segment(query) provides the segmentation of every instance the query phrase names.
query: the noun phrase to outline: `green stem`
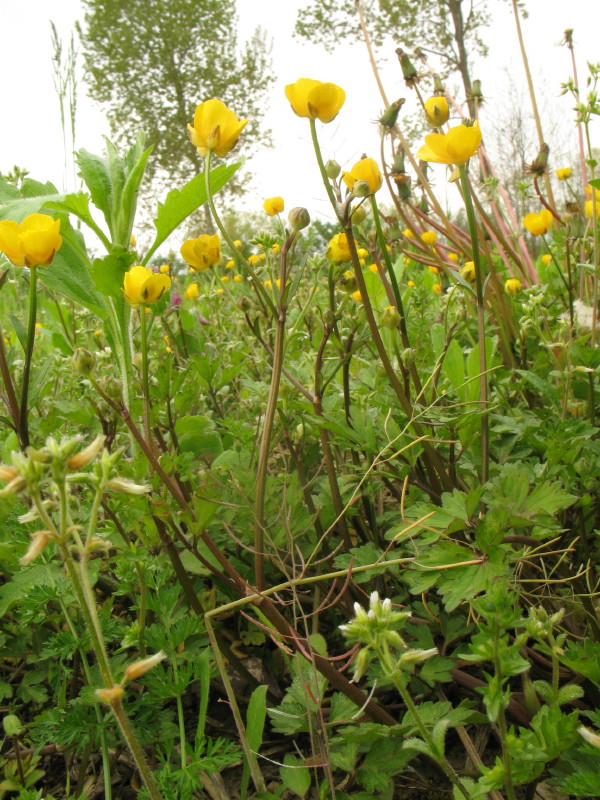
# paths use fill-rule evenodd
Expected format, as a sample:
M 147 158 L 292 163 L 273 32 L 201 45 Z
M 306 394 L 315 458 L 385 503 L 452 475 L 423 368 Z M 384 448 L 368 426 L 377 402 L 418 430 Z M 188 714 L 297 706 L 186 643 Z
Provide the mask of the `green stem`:
M 343 226 L 344 220 L 340 217 L 338 209 L 339 204 L 336 198 L 329 178 L 326 172 L 318 139 L 316 129 L 316 119 L 310 119 L 310 128 L 313 145 L 317 161 L 324 185 L 333 209 L 339 221 Z
M 22 449 L 25 450 L 30 444 L 28 424 L 28 400 L 30 376 L 32 357 L 36 331 L 37 291 L 37 267 L 33 265 L 30 269 L 29 300 L 29 311 L 26 349 L 23 373 L 20 408 L 19 411 L 19 437 Z
M 177 713 L 178 717 L 181 757 L 181 769 L 185 771 L 187 764 L 186 751 L 185 723 L 181 693 L 179 691 L 176 697 Z M 171 665 L 173 670 L 174 682 L 176 685 L 178 682 L 178 674 L 176 658 L 172 652 L 171 655 Z
M 142 384 L 143 406 L 143 425 L 146 441 L 149 447 L 153 449 L 152 437 L 150 427 L 150 413 L 149 404 L 150 400 L 149 385 L 148 360 L 148 352 L 146 306 L 143 304 L 139 306 L 142 359 Z
M 218 214 L 215 206 L 210 183 L 210 168 L 212 152 L 209 150 L 205 158 L 205 185 L 207 197 L 207 202 L 212 216 L 217 227 L 223 238 L 242 263 L 252 278 L 255 290 L 263 303 L 267 306 L 272 314 L 276 316 L 277 312 L 274 304 L 269 294 L 263 286 L 252 267 L 246 258 L 234 245 L 234 241 L 225 228 Z
M 111 703 L 111 708 L 113 713 L 116 718 L 125 739 L 150 796 L 151 800 L 163 800 L 153 776 L 143 751 L 131 726 L 129 719 L 126 714 L 119 698 Z
M 464 202 L 467 215 L 472 247 L 473 260 L 475 267 L 478 327 L 480 375 L 481 429 L 481 449 L 482 453 L 481 476 L 482 485 L 487 482 L 489 471 L 489 426 L 488 407 L 488 386 L 485 332 L 485 311 L 484 304 L 482 266 L 480 256 L 477 231 L 466 165 L 462 163 L 459 167 Z

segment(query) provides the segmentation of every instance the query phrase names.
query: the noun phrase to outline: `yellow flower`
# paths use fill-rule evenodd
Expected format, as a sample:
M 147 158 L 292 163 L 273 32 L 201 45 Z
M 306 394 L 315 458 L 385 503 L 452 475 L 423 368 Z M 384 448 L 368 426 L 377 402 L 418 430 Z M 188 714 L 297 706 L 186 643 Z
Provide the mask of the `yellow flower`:
M 60 227 L 60 220 L 54 220 L 50 215 L 34 213 L 26 217 L 21 224 L 8 220 L 0 220 L 0 249 L 15 266 L 20 266 L 32 267 L 49 265 L 53 259 L 55 252 L 61 247 L 62 239 L 59 233 Z
M 504 288 L 506 293 L 510 296 L 516 296 L 521 290 L 522 286 L 520 280 L 514 278 L 506 280 Z
M 461 276 L 467 281 L 471 283 L 475 282 L 476 276 L 476 272 L 475 263 L 472 261 L 467 261 L 464 265 L 459 271 Z
M 125 298 L 130 305 L 135 306 L 142 304 L 153 304 L 159 301 L 162 296 L 169 288 L 171 284 L 171 280 L 169 276 L 162 274 L 153 272 L 151 268 L 146 267 L 139 265 L 135 265 L 124 275 L 123 290 Z
M 379 273 L 378 268 L 376 264 L 370 264 L 368 268 L 372 273 L 377 274 Z
M 215 294 L 220 296 L 224 294 L 224 289 L 220 288 L 216 290 Z
M 449 129 L 446 134 L 436 133 L 429 134 L 425 138 L 425 143 L 416 154 L 417 158 L 429 162 L 461 165 L 467 162 L 476 152 L 481 142 L 482 135 L 479 126 L 476 124 L 472 126 L 459 125 Z
M 435 283 L 432 288 L 434 292 L 438 293 L 436 294 L 441 294 L 443 291 L 442 285 L 439 283 Z
M 560 168 L 555 171 L 556 175 L 559 180 L 564 181 L 571 177 L 572 172 L 570 167 L 566 167 L 564 168 Z
M 407 286 L 413 288 L 411 287 L 415 287 L 415 282 L 411 280 L 408 280 L 407 282 Z
M 356 181 L 363 181 L 367 183 L 371 194 L 375 193 L 382 185 L 382 177 L 377 162 L 371 158 L 364 158 L 354 164 L 350 172 L 343 172 L 342 175 L 344 181 L 351 191 Z
M 358 248 L 357 249 L 357 253 L 360 259 L 361 258 L 367 258 L 369 254 L 369 252 L 366 248 L 360 247 Z
M 544 208 L 538 213 L 533 212 L 526 215 L 523 220 L 523 224 L 527 231 L 535 236 L 545 234 L 551 227 L 553 218 L 551 212 L 547 209 Z
M 193 282 L 184 290 L 184 294 L 187 299 L 195 299 L 199 297 L 199 287 L 197 282 Z
M 230 280 L 228 275 L 223 275 L 225 276 L 221 276 L 220 280 L 224 283 L 226 283 Z
M 273 216 L 280 213 L 284 210 L 284 201 L 282 197 L 273 197 L 264 200 L 263 207 L 268 216 Z
M 408 228 L 407 228 L 402 231 L 403 236 L 404 236 L 407 238 L 412 238 L 414 237 L 414 233 Z
M 360 290 L 356 290 L 350 295 L 355 302 L 362 302 L 362 296 Z
M 546 253 L 541 256 L 541 261 L 544 266 L 548 266 L 552 259 L 552 257 L 550 253 Z
M 424 108 L 426 117 L 429 124 L 435 127 L 440 127 L 448 120 L 449 114 L 449 107 L 446 98 L 442 96 L 434 96 L 427 99 L 424 103 Z
M 212 235 L 204 234 L 196 238 L 185 241 L 180 250 L 181 255 L 186 263 L 193 269 L 197 271 L 202 271 L 221 262 L 220 240 L 217 234 Z
M 274 255 L 278 255 L 280 252 L 280 244 L 277 242 L 273 244 L 271 250 Z
M 243 246 L 241 241 L 238 239 L 239 240 L 234 240 L 233 244 L 236 249 L 242 249 Z
M 591 198 L 592 192 L 592 187 L 588 184 L 585 188 L 585 192 L 588 197 Z M 600 201 L 600 189 L 596 188 L 595 191 L 596 199 Z
M 430 265 L 428 268 L 429 272 L 433 274 L 439 274 L 440 272 L 440 268 L 434 265 Z
M 252 254 L 248 256 L 248 262 L 251 266 L 255 266 L 259 263 L 260 259 L 259 255 L 257 254 Z
M 302 78 L 285 87 L 285 94 L 292 107 L 293 111 L 299 116 L 319 120 L 324 123 L 328 123 L 336 117 L 345 101 L 345 91 L 334 83 L 325 83 L 312 79 Z
M 237 116 L 222 101 L 213 98 L 198 105 L 195 111 L 193 125 L 187 126 L 191 142 L 197 149 L 200 155 L 204 157 L 209 152 L 214 152 L 218 157 L 223 157 L 236 145 L 242 131 L 248 120 L 238 120 Z
M 170 264 L 164 264 L 160 266 L 159 271 L 160 273 L 165 274 L 169 274 L 170 270 Z
M 268 289 L 272 289 L 273 285 L 272 281 L 269 279 L 267 279 L 263 281 L 263 285 Z M 275 282 L 277 289 L 280 289 L 281 283 L 280 279 L 276 279 Z
M 347 262 L 351 260 L 351 257 L 346 234 L 344 232 L 337 234 L 330 240 L 326 253 L 326 257 L 332 261 L 343 262 Z
M 458 254 L 453 252 L 448 252 L 447 254 L 447 258 L 454 263 L 458 263 L 459 258 Z
M 427 245 L 433 245 L 438 237 L 434 231 L 425 231 L 420 236 L 421 240 Z
M 235 275 L 233 279 L 235 283 L 240 283 L 243 281 L 243 277 L 242 276 L 238 274 L 239 275 Z
M 593 215 L 593 200 L 587 200 L 584 204 L 584 212 L 586 217 L 591 218 Z M 600 217 L 600 201 L 598 198 L 596 201 L 596 217 Z

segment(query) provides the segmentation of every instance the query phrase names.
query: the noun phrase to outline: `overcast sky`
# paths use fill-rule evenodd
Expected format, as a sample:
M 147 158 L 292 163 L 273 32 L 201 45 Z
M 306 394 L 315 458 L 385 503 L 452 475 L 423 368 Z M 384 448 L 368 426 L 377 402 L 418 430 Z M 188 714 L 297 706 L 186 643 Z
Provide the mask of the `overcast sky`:
M 378 159 L 378 135 L 372 121 L 382 112 L 382 103 L 369 66 L 365 48 L 358 44 L 340 46 L 333 55 L 292 38 L 297 9 L 307 4 L 301 0 L 238 0 L 241 39 L 249 35 L 258 24 L 273 38 L 273 71 L 277 78 L 265 124 L 272 129 L 275 149 L 255 156 L 251 165 L 255 176 L 245 207 L 260 209 L 263 198 L 282 194 L 288 207 L 305 205 L 312 214 L 328 214 L 311 147 L 307 121 L 294 116 L 285 98 L 282 87 L 303 76 L 337 83 L 346 90 L 348 100 L 335 122 L 319 127 L 325 158 L 334 158 L 347 169 L 365 153 Z M 3 111 L 0 129 L 0 172 L 6 173 L 15 164 L 28 169 L 38 180 L 50 180 L 63 189 L 63 149 L 58 103 L 53 86 L 50 20 L 54 21 L 65 46 L 82 11 L 79 0 L 0 0 L 0 28 L 2 35 L 0 62 L 3 78 Z M 528 0 L 529 19 L 522 23 L 534 77 L 548 86 L 557 115 L 572 119 L 572 100 L 558 97 L 561 83 L 570 76 L 570 52 L 559 44 L 566 28 L 574 28 L 580 80 L 586 80 L 586 60 L 599 61 L 597 0 Z M 486 115 L 497 113 L 502 104 L 509 69 L 517 85 L 524 86 L 524 73 L 517 47 L 510 5 L 506 0 L 488 0 L 494 17 L 493 26 L 482 34 L 490 49 L 489 59 L 475 63 L 472 75 L 483 79 L 484 94 L 491 99 L 481 115 L 485 135 Z M 76 146 L 100 153 L 103 148 L 102 136 L 110 132 L 101 110 L 86 97 L 83 82 L 79 90 Z M 382 75 L 389 98 L 408 97 L 407 105 L 415 102 L 402 83 L 395 57 L 390 53 Z

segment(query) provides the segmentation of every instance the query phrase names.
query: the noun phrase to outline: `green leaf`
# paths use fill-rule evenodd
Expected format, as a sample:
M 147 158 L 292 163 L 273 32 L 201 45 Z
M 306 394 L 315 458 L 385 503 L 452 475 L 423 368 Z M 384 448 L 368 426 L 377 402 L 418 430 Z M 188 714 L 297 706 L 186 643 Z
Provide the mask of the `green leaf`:
M 249 747 L 254 753 L 258 753 L 262 742 L 267 707 L 266 703 L 267 685 L 259 685 L 253 692 L 251 696 L 246 715 L 246 731 Z M 250 776 L 250 770 L 246 761 L 244 761 L 243 773 L 241 783 L 240 796 L 245 798 Z
M 455 389 L 457 389 L 464 384 L 465 378 L 465 369 L 463 351 L 455 338 L 450 343 L 443 361 L 442 369 L 442 373 L 450 382 Z
M 110 254 L 100 258 L 94 259 L 91 272 L 92 279 L 97 290 L 107 297 L 122 298 L 122 291 L 124 275 L 131 266 L 135 259 L 135 255 L 126 249 L 119 247 L 113 247 Z
M 90 193 L 92 202 L 103 214 L 112 236 L 113 231 L 112 208 L 112 196 L 111 179 L 106 159 L 88 152 L 84 148 L 75 153 L 76 162 L 79 168 L 79 173 Z
M 9 317 L 18 339 L 24 351 L 26 351 L 27 347 L 27 331 L 25 327 L 22 323 L 20 319 L 10 312 Z
M 291 791 L 303 798 L 310 789 L 311 781 L 310 771 L 304 764 L 302 760 L 290 753 L 286 753 L 283 760 L 286 767 L 280 767 L 280 774 L 283 784 Z
M 175 189 L 168 193 L 164 203 L 158 203 L 157 216 L 154 221 L 157 234 L 142 263 L 146 264 L 157 249 L 178 227 L 185 219 L 206 202 L 205 174 L 201 172 L 180 189 Z M 222 164 L 210 172 L 211 193 L 215 193 L 227 183 L 243 162 L 242 161 L 228 165 Z

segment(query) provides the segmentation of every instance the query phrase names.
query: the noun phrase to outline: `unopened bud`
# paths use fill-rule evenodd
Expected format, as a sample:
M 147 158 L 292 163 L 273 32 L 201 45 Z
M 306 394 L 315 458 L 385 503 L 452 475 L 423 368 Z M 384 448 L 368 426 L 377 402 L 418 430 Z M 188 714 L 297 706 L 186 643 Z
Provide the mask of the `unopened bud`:
M 96 695 L 100 701 L 109 705 L 115 704 L 124 694 L 123 686 L 117 685 L 107 689 L 101 689 L 96 691 Z
M 424 101 L 424 107 L 425 113 L 428 123 L 434 127 L 440 127 L 449 119 L 449 107 L 446 98 L 442 96 L 433 96 Z
M 359 225 L 366 217 L 366 212 L 362 204 L 357 206 L 352 210 L 351 215 L 351 221 L 353 225 Z
M 600 735 L 589 729 L 583 726 L 578 727 L 578 732 L 587 742 L 595 747 L 600 749 Z
M 118 401 L 122 395 L 122 384 L 120 380 L 111 376 L 104 376 L 99 380 L 99 385 L 102 391 L 110 398 Z
M 414 348 L 406 348 L 401 352 L 401 357 L 403 364 L 407 365 L 414 364 L 416 355 Z
M 243 296 L 237 301 L 236 306 L 240 311 L 248 311 L 251 307 L 251 302 L 249 298 L 245 296 Z
M 107 482 L 107 488 L 112 490 L 134 495 L 142 495 L 152 490 L 150 485 L 136 484 L 124 478 L 117 477 L 112 479 Z
M 3 717 L 3 725 L 6 735 L 10 737 L 18 736 L 23 729 L 22 725 L 19 718 L 15 714 L 10 714 Z
M 128 666 L 125 671 L 125 677 L 130 680 L 134 680 L 147 672 L 151 669 L 158 663 L 166 658 L 166 653 L 163 651 L 159 651 L 154 655 L 138 661 Z
M 395 306 L 389 305 L 384 308 L 381 317 L 381 321 L 384 326 L 390 329 L 396 328 L 401 320 L 401 316 L 398 310 Z
M 364 648 L 359 651 L 354 664 L 354 672 L 352 681 L 354 682 L 359 681 L 364 674 L 368 666 L 371 659 L 370 651 L 366 648 Z
M 412 666 L 423 662 L 433 656 L 438 655 L 438 648 L 429 648 L 431 649 L 423 650 L 419 649 L 409 650 L 402 654 L 399 660 L 399 665 L 405 667 L 412 667 Z
M 68 469 L 72 471 L 76 471 L 81 469 L 91 463 L 98 454 L 103 448 L 106 437 L 101 434 L 96 437 L 88 446 L 72 457 L 68 460 L 67 465 Z
M 346 270 L 342 275 L 340 279 L 340 286 L 347 292 L 353 292 L 356 288 L 356 279 L 353 270 Z
M 310 223 L 310 215 L 306 208 L 300 207 L 296 207 L 291 209 L 288 215 L 288 220 L 291 226 L 292 232 L 297 232 L 307 227 Z
M 4 488 L 0 490 L 0 498 L 4 498 L 14 496 L 24 489 L 26 485 L 25 479 L 20 476 L 17 476 L 7 484 Z
M 52 537 L 50 532 L 45 530 L 34 532 L 27 552 L 20 558 L 20 564 L 25 565 L 30 563 L 41 554 L 48 544 Z
M 0 480 L 4 481 L 9 482 L 18 476 L 17 472 L 14 468 L 4 465 L 0 464 Z
M 339 175 L 341 171 L 341 167 L 335 160 L 331 159 L 326 162 L 325 167 L 325 172 L 328 178 L 335 180 Z
M 72 358 L 72 362 L 75 369 L 82 375 L 89 375 L 93 371 L 96 361 L 95 356 L 88 350 L 82 347 L 78 347 L 74 352 Z

